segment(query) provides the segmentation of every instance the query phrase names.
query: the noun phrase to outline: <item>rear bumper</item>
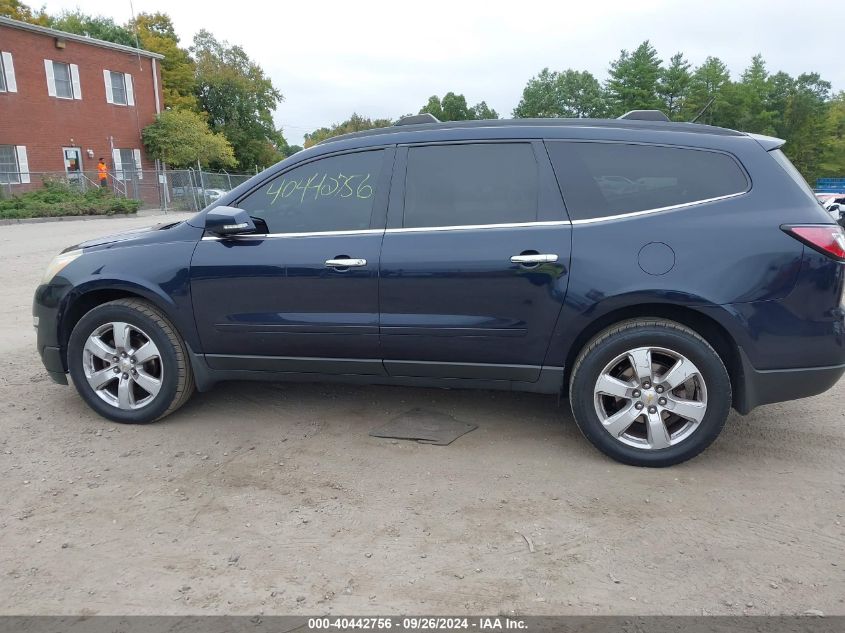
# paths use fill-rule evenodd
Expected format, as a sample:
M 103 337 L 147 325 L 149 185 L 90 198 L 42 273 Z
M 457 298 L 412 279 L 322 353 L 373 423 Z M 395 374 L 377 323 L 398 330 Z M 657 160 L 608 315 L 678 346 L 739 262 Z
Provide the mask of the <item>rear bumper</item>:
M 798 399 L 817 395 L 826 391 L 835 385 L 845 372 L 845 364 L 829 366 L 770 370 L 759 370 L 753 367 L 742 349 L 739 349 L 742 365 L 743 379 L 733 405 L 739 413 L 746 414 L 756 407 L 761 405 Z

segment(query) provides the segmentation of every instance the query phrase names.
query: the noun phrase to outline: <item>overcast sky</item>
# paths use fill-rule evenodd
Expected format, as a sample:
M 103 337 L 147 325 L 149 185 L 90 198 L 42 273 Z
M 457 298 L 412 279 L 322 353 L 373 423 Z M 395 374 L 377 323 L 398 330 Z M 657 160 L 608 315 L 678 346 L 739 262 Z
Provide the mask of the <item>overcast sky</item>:
M 303 132 L 346 119 L 354 111 L 367 116 L 392 118 L 419 110 L 430 95 L 453 91 L 465 94 L 470 105 L 483 99 L 501 115 L 509 115 L 518 102 L 525 82 L 543 68 L 588 70 L 604 81 L 610 60 L 648 38 L 664 60 L 681 50 L 695 66 L 711 55 L 720 57 L 736 77 L 755 53 L 762 53 L 770 71 L 783 70 L 793 75 L 814 70 L 833 84 L 834 90 L 845 90 L 845 68 L 841 27 L 845 22 L 845 2 L 838 0 L 713 0 L 685 1 L 655 0 L 514 2 L 416 1 L 370 2 L 281 1 L 134 0 L 134 12 L 164 11 L 171 15 L 183 46 L 189 46 L 195 32 L 204 27 L 220 38 L 242 46 L 264 69 L 285 98 L 275 115 L 290 143 L 301 144 Z M 45 0 L 49 14 L 77 7 L 90 14 L 106 14 L 122 24 L 130 17 L 130 0 Z

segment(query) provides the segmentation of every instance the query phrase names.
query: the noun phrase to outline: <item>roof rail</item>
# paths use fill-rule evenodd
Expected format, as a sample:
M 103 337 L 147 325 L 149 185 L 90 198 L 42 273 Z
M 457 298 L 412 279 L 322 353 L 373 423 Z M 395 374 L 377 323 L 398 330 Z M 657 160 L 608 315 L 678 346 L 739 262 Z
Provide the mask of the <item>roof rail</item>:
M 655 110 L 632 110 L 618 117 L 618 119 L 631 120 L 658 121 L 665 122 L 670 122 L 669 117 L 662 111 L 654 109 Z
M 433 115 L 429 113 L 420 113 L 422 114 L 406 116 L 399 119 L 394 125 L 395 126 L 411 125 L 431 123 L 440 123 L 440 121 Z

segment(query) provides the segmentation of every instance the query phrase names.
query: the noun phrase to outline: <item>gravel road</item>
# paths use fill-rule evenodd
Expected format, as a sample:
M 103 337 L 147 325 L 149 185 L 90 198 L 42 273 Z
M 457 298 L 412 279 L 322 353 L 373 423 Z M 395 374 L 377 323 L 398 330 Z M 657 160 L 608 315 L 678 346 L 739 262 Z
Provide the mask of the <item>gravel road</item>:
M 30 310 L 32 293 L 48 261 L 60 248 L 85 238 L 154 223 L 148 218 L 1 226 L 0 311 L 0 614 L 100 614 L 277 613 L 758 614 L 845 613 L 845 382 L 816 398 L 760 408 L 745 418 L 733 413 L 720 439 L 698 459 L 667 470 L 645 470 L 618 465 L 592 449 L 579 434 L 566 407 L 549 396 L 382 387 L 229 383 L 199 395 L 167 420 L 150 426 L 118 426 L 94 415 L 70 388 L 51 383 L 37 358 Z M 368 437 L 368 431 L 415 407 L 425 407 L 480 426 L 447 447 Z

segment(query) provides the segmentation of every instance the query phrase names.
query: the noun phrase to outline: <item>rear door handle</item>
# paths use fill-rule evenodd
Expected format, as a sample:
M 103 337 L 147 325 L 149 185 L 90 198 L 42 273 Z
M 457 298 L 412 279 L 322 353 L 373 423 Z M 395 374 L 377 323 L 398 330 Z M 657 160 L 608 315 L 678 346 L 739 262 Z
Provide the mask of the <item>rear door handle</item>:
M 558 261 L 558 254 L 525 254 L 523 255 L 515 255 L 510 258 L 510 262 L 517 264 L 530 264 L 553 263 Z
M 330 259 L 325 261 L 325 266 L 333 268 L 362 267 L 367 265 L 367 260 L 358 258 L 341 258 L 339 259 Z

